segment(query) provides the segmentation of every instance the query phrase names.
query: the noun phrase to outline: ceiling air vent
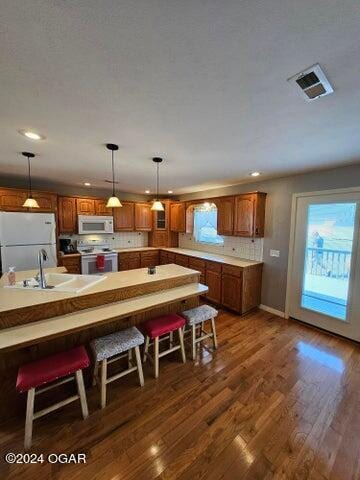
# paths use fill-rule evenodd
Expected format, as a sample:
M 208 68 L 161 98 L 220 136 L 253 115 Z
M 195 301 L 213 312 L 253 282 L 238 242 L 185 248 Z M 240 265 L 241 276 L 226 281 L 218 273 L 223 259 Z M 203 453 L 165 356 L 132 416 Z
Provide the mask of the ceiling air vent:
M 319 64 L 316 64 L 288 79 L 288 82 L 295 85 L 297 89 L 300 89 L 301 95 L 308 101 L 312 101 L 319 98 L 327 95 L 333 93 L 333 89 L 331 85 L 326 77 Z

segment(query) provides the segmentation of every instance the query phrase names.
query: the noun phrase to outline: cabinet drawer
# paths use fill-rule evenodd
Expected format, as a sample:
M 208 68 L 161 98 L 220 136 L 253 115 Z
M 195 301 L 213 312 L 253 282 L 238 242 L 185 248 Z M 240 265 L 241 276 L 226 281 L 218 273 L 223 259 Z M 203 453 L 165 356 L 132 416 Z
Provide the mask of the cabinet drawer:
M 206 269 L 209 271 L 220 273 L 221 273 L 222 267 L 222 266 L 220 263 L 207 261 L 206 264 Z
M 188 264 L 189 268 L 199 271 L 203 277 L 205 274 L 205 268 L 206 264 L 205 261 L 190 257 L 189 259 L 189 263 Z
M 231 275 L 237 277 L 241 277 L 242 273 L 242 269 L 243 268 L 234 266 L 228 265 L 223 265 L 222 271 L 224 275 L 227 274 L 227 275 Z
M 140 261 L 140 252 L 124 252 L 126 253 L 121 252 L 117 255 L 119 256 L 119 260 L 134 260 L 139 259 Z

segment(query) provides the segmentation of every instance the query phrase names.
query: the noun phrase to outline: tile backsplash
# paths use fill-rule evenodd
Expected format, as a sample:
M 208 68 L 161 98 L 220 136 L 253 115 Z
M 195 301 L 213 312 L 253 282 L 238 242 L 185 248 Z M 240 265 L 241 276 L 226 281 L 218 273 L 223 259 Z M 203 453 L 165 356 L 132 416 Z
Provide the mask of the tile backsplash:
M 60 235 L 60 238 L 71 238 L 73 244 L 79 240 L 87 241 L 94 240 L 102 240 L 110 243 L 110 248 L 125 248 L 144 247 L 148 246 L 148 232 L 121 232 L 117 233 L 104 235 L 80 235 L 76 234 L 70 235 Z
M 218 254 L 227 255 L 252 260 L 259 261 L 263 260 L 263 238 L 254 238 L 256 239 L 231 236 L 224 236 L 224 244 L 220 246 L 218 245 L 212 245 L 196 242 L 191 234 L 179 234 L 179 247 L 209 252 Z

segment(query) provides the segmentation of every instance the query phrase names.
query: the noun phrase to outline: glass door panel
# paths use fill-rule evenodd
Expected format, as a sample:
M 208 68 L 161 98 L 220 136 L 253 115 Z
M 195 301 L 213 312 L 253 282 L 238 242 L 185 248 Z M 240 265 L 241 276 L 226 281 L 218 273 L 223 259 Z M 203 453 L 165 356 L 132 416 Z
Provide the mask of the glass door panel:
M 307 212 L 306 244 L 304 258 L 304 271 L 302 287 L 301 307 L 342 320 L 347 319 L 351 264 L 356 213 L 356 203 L 351 203 L 345 203 L 309 204 Z

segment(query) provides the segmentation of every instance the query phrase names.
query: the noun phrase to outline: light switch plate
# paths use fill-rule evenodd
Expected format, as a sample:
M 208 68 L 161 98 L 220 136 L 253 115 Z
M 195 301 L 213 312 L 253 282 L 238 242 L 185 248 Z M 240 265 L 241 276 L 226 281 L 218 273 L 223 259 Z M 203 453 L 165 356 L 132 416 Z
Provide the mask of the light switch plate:
M 270 256 L 273 257 L 280 257 L 280 252 L 279 250 L 275 250 L 271 249 L 270 252 Z

